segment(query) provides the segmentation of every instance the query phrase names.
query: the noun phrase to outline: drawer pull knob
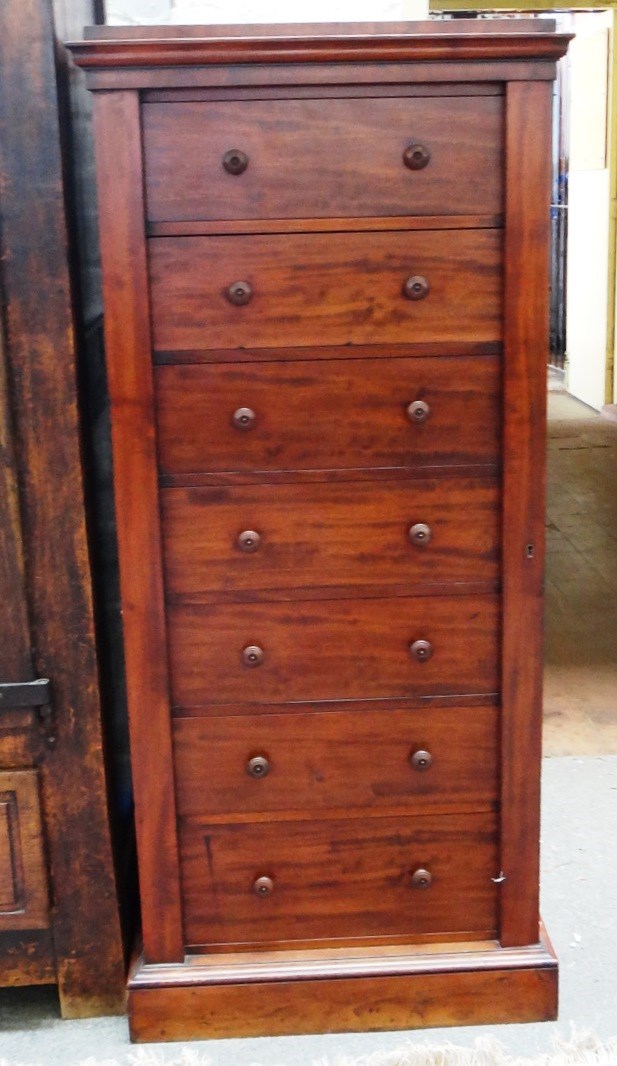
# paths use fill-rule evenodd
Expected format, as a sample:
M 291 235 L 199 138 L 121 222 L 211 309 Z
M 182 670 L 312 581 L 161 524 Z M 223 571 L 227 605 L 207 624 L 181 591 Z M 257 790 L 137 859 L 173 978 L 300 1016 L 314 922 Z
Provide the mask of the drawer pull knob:
M 252 553 L 258 550 L 261 540 L 260 534 L 258 532 L 251 530 L 247 530 L 239 533 L 237 540 L 237 545 L 239 549 L 245 553 Z
M 414 301 L 418 301 L 427 297 L 430 291 L 430 286 L 425 276 L 415 275 L 406 279 L 403 285 L 403 295 L 409 300 Z
M 432 883 L 432 875 L 428 870 L 421 868 L 414 870 L 411 879 L 412 887 L 423 890 L 428 889 Z
M 415 545 L 421 547 L 428 545 L 431 539 L 432 532 L 430 526 L 424 523 L 416 523 L 409 528 L 408 535 L 410 542 Z
M 432 657 L 433 651 L 433 645 L 428 641 L 421 639 L 410 644 L 409 649 L 411 655 L 419 662 L 426 662 Z
M 424 400 L 416 400 L 409 404 L 406 410 L 407 416 L 411 423 L 424 423 L 430 414 L 430 407 Z
M 245 281 L 235 281 L 230 284 L 226 290 L 226 296 L 230 303 L 236 306 L 243 306 L 248 304 L 252 298 L 253 291 L 249 283 Z
M 263 897 L 272 893 L 274 889 L 274 882 L 269 876 L 261 876 L 256 879 L 253 885 L 253 889 L 256 895 Z
M 404 150 L 402 158 L 405 166 L 412 170 L 420 170 L 425 168 L 430 161 L 431 157 L 430 150 L 421 144 L 416 144 L 412 143 Z
M 249 158 L 244 152 L 235 148 L 228 151 L 223 155 L 222 162 L 223 167 L 227 173 L 234 175 L 242 174 L 247 168 L 249 163 Z
M 246 765 L 246 770 L 248 774 L 254 778 L 259 779 L 266 777 L 270 771 L 271 768 L 269 760 L 264 755 L 259 755 L 251 758 Z
M 262 665 L 264 661 L 264 651 L 258 646 L 252 646 L 252 645 L 244 648 L 242 652 L 242 658 L 245 665 L 249 667 L 257 667 Z
M 247 407 L 241 407 L 234 412 L 232 420 L 234 425 L 238 430 L 247 431 L 253 429 L 256 423 L 256 412 Z
M 429 770 L 433 762 L 433 760 L 431 753 L 425 750 L 419 750 L 412 753 L 409 759 L 411 766 L 418 771 L 424 771 Z

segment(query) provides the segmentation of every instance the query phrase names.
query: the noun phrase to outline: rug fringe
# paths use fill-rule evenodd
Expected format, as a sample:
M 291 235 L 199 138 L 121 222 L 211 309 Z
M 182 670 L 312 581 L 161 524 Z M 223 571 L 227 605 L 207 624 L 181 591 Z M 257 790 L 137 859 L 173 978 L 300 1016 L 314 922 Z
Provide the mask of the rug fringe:
M 354 1057 L 344 1055 L 314 1059 L 306 1066 L 617 1066 L 617 1037 L 604 1043 L 590 1033 L 573 1034 L 569 1040 L 563 1038 L 555 1040 L 553 1050 L 530 1057 L 513 1056 L 493 1037 L 479 1037 L 472 1048 L 465 1048 L 448 1043 L 439 1046 L 429 1043 L 408 1043 L 389 1051 L 381 1051 Z M 191 1049 L 183 1049 L 174 1054 L 171 1048 L 166 1053 L 144 1048 L 129 1051 L 120 1059 L 90 1057 L 79 1062 L 66 1062 L 63 1066 L 217 1066 L 211 1055 Z M 1 1057 L 0 1066 L 46 1066 L 41 1063 L 18 1063 Z M 272 1061 L 259 1064 L 255 1062 L 252 1066 L 286 1066 L 283 1062 Z

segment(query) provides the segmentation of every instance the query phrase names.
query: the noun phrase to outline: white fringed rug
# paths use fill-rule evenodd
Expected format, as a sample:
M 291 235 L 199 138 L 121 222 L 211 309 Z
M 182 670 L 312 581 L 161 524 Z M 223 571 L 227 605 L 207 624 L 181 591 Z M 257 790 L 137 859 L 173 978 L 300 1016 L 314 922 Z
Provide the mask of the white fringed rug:
M 604 1044 L 591 1035 L 574 1035 L 570 1040 L 557 1040 L 552 1051 L 528 1057 L 521 1057 L 508 1053 L 499 1042 L 489 1037 L 477 1038 L 473 1049 L 458 1047 L 452 1044 L 408 1043 L 390 1051 L 373 1053 L 357 1057 L 339 1056 L 307 1060 L 306 1066 L 617 1066 L 617 1037 Z M 77 1063 L 67 1058 L 65 1066 L 216 1066 L 216 1059 L 205 1053 L 185 1049 L 174 1055 L 172 1050 L 164 1054 L 158 1051 L 142 1048 L 128 1052 L 119 1059 L 90 1057 Z M 1 1057 L 0 1066 L 45 1066 L 44 1063 L 21 1063 Z M 276 1063 L 255 1061 L 253 1066 L 286 1066 L 278 1057 Z

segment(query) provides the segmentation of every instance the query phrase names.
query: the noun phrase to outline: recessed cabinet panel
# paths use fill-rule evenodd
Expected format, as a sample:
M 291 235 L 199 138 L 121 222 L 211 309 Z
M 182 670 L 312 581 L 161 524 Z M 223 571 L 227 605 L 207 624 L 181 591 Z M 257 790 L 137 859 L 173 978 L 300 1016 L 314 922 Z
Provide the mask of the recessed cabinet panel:
M 0 771 L 0 930 L 45 928 L 49 925 L 46 874 L 43 852 L 41 816 L 39 800 L 37 775 L 36 771 Z

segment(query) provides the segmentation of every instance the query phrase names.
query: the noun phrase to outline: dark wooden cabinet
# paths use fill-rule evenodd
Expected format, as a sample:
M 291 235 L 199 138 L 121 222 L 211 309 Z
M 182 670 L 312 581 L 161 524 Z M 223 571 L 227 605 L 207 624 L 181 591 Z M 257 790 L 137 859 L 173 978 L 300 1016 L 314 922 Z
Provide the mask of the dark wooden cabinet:
M 143 952 L 129 980 L 132 1029 L 137 1040 L 549 1018 L 556 1010 L 556 962 L 538 923 L 538 860 L 544 415 L 551 80 L 566 43 L 548 24 L 491 22 L 367 27 L 253 30 L 101 31 L 73 49 L 94 91 L 109 375 L 143 924 Z

